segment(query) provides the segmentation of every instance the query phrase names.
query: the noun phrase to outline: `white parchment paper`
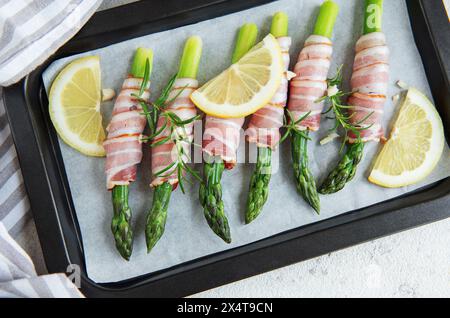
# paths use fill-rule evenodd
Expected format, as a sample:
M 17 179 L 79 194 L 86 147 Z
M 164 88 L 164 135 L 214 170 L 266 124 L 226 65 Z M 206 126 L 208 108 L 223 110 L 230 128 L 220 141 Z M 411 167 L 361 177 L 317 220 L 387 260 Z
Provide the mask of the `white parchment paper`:
M 61 142 L 61 148 L 79 223 L 81 228 L 89 278 L 97 282 L 114 282 L 163 269 L 207 255 L 253 242 L 281 232 L 393 198 L 446 177 L 450 175 L 450 151 L 446 145 L 442 159 L 435 171 L 421 184 L 398 189 L 385 189 L 368 183 L 367 177 L 372 160 L 379 148 L 379 144 L 371 143 L 366 146 L 365 155 L 354 181 L 339 193 L 328 196 L 321 196 L 322 213 L 318 217 L 297 194 L 292 175 L 289 143 L 285 143 L 274 157 L 274 166 L 279 168 L 272 177 L 269 199 L 260 217 L 252 225 L 245 226 L 243 221 L 249 180 L 254 165 L 242 164 L 224 174 L 223 183 L 225 207 L 230 223 L 233 241 L 232 245 L 227 245 L 212 233 L 204 219 L 203 211 L 198 202 L 198 184 L 188 188 L 186 196 L 177 190 L 172 197 L 164 236 L 151 253 L 147 256 L 144 237 L 145 216 L 151 204 L 153 192 L 149 189 L 150 167 L 148 149 L 138 172 L 139 178 L 130 188 L 130 204 L 132 208 L 135 236 L 134 251 L 130 262 L 124 261 L 116 251 L 110 228 L 112 209 L 110 193 L 105 189 L 104 159 L 86 157 Z M 155 61 L 152 78 L 152 86 L 154 99 L 168 80 L 176 71 L 184 43 L 188 36 L 200 35 L 204 42 L 204 51 L 199 74 L 200 84 L 216 75 L 229 65 L 237 29 L 245 22 L 255 22 L 260 28 L 260 39 L 269 32 L 272 14 L 280 10 L 287 12 L 290 18 L 290 34 L 293 38 L 292 59 L 294 64 L 304 41 L 312 31 L 321 0 L 284 0 L 245 11 L 173 30 L 141 37 L 90 52 L 56 61 L 46 71 L 43 76 L 47 89 L 59 70 L 71 60 L 82 55 L 99 55 L 101 59 L 103 87 L 113 88 L 118 92 L 129 67 L 135 49 L 140 46 L 153 48 L 155 55 Z M 415 45 L 404 0 L 390 0 L 385 2 L 383 25 L 391 52 L 391 76 L 389 92 L 391 96 L 400 92 L 394 83 L 400 79 L 431 96 L 418 51 Z M 337 0 L 341 8 L 335 29 L 332 74 L 338 65 L 345 64 L 344 73 L 345 84 L 349 83 L 354 55 L 354 44 L 361 34 L 363 17 L 362 1 Z M 317 141 L 328 134 L 327 130 L 332 126 L 332 120 L 324 119 L 322 127 L 310 144 L 310 159 L 313 172 L 320 183 L 338 160 L 339 140 L 321 147 Z M 386 128 L 394 113 L 395 107 L 390 98 L 385 107 L 386 111 L 384 119 Z M 106 124 L 109 120 L 113 104 L 109 102 L 102 105 Z M 201 164 L 195 167 L 201 171 Z

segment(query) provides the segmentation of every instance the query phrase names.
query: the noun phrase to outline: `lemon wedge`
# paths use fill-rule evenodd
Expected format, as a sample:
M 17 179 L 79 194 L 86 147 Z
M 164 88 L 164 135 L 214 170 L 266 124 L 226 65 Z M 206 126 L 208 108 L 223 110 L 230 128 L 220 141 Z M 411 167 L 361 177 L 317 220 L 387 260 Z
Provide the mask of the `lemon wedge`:
M 442 121 L 435 107 L 424 94 L 413 88 L 410 88 L 403 101 L 397 118 L 395 122 L 389 138 L 377 158 L 373 169 L 369 177 L 369 181 L 373 183 L 384 187 L 395 188 L 417 183 L 428 176 L 434 169 L 441 157 L 445 143 L 444 131 Z
M 217 117 L 224 118 L 241 118 L 253 113 L 267 104 L 271 99 L 280 85 L 283 72 L 283 65 L 281 49 L 277 41 L 272 35 L 268 35 L 264 40 L 255 46 L 236 63 L 216 77 L 211 80 L 192 94 L 191 98 L 195 105 L 207 114 Z
M 58 74 L 51 87 L 49 97 L 49 111 L 51 119 L 58 134 L 67 144 L 84 154 L 91 156 L 105 156 L 105 151 L 102 144 L 105 138 L 105 133 L 102 123 L 102 117 L 100 112 L 101 94 L 101 74 L 99 57 L 95 56 L 90 56 L 77 59 L 70 63 Z

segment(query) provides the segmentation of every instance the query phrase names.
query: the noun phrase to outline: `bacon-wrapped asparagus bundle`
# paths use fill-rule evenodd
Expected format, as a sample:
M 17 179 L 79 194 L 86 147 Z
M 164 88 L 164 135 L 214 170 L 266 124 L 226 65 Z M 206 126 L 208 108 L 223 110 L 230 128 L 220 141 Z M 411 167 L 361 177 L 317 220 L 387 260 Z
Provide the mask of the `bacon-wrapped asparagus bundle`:
M 152 167 L 153 179 L 151 186 L 155 189 L 152 207 L 147 216 L 146 229 L 146 240 L 148 253 L 152 249 L 164 233 L 168 207 L 172 191 L 176 188 L 185 172 L 187 162 L 190 157 L 191 146 L 193 139 L 194 120 L 197 115 L 197 110 L 189 97 L 194 90 L 198 88 L 197 74 L 202 52 L 202 41 L 200 37 L 194 36 L 187 40 L 181 60 L 179 71 L 168 96 L 169 104 L 166 108 L 162 109 L 157 124 L 156 132 L 160 131 L 152 142 Z M 171 115 L 167 116 L 170 111 Z
M 288 70 L 290 62 L 289 50 L 293 40 L 288 35 L 288 16 L 283 12 L 279 12 L 274 15 L 271 28 L 271 34 L 276 37 L 280 45 L 283 56 L 285 71 L 279 88 L 277 92 L 270 102 L 270 103 L 252 115 L 248 128 L 246 132 L 248 142 L 252 143 L 256 143 L 258 148 L 256 168 L 251 178 L 249 190 L 249 194 L 245 219 L 247 224 L 253 221 L 260 213 L 267 200 L 269 189 L 268 189 L 271 176 L 271 166 L 272 150 L 277 147 L 281 137 L 280 133 L 280 129 L 283 125 L 285 107 L 287 102 L 288 84 Z
M 362 158 L 365 142 L 372 141 L 379 141 L 383 134 L 381 123 L 386 96 L 389 77 L 389 50 L 386 44 L 385 35 L 381 32 L 383 0 L 365 0 L 365 15 L 364 34 L 356 43 L 356 53 L 351 81 L 352 94 L 348 100 L 348 104 L 352 106 L 349 110 L 349 123 L 360 129 L 349 131 L 347 136 L 348 146 L 345 154 L 337 166 L 329 175 L 322 185 L 319 191 L 323 194 L 334 193 L 343 189 L 346 183 L 352 180 L 355 175 L 358 164 Z
M 128 261 L 132 253 L 133 235 L 131 228 L 131 210 L 128 204 L 128 186 L 131 182 L 135 181 L 137 166 L 142 160 L 142 134 L 146 125 L 146 119 L 142 112 L 142 108 L 138 99 L 148 100 L 150 96 L 150 83 L 149 79 L 153 57 L 152 51 L 147 49 L 139 48 L 135 55 L 130 75 L 124 82 L 122 89 L 115 102 L 111 121 L 107 128 L 108 135 L 104 145 L 107 154 L 106 163 L 107 188 L 112 191 L 112 196 L 114 212 L 111 228 L 116 242 L 116 246 L 119 252 Z
M 205 131 L 203 137 L 203 151 L 213 158 L 214 162 L 206 162 L 204 165 L 204 183 L 200 184 L 199 198 L 204 210 L 205 217 L 211 229 L 227 243 L 231 243 L 231 236 L 228 221 L 224 211 L 224 205 L 222 199 L 221 179 L 224 168 L 232 169 L 236 163 L 237 154 L 240 138 L 240 132 L 245 120 L 244 118 L 232 119 L 223 119 L 210 116 L 206 116 Z M 233 54 L 232 63 L 236 63 L 255 45 L 258 30 L 256 25 L 252 24 L 245 24 L 240 30 L 235 49 Z
M 296 129 L 292 131 L 291 144 L 294 173 L 298 192 L 311 206 L 318 214 L 320 210 L 320 202 L 314 178 L 309 168 L 307 144 L 309 132 L 318 130 L 320 125 L 320 119 L 324 104 L 323 102 L 316 102 L 326 94 L 327 88 L 327 77 L 331 62 L 332 48 L 331 38 L 335 22 L 339 9 L 336 3 L 332 1 L 325 1 L 321 6 L 313 34 L 306 40 L 305 45 L 300 54 L 295 69 L 296 77 L 291 81 L 288 108 L 290 114 L 291 120 L 298 122 Z

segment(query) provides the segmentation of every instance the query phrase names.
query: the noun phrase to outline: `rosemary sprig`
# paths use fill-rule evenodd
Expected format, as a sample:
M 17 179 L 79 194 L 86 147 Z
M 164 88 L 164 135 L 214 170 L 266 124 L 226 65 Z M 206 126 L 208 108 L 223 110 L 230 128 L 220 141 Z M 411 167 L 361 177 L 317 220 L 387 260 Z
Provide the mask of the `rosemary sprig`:
M 195 120 L 190 119 L 183 121 L 174 113 L 169 111 L 165 111 L 168 105 L 178 98 L 187 86 L 183 87 L 174 97 L 169 100 L 167 100 L 173 87 L 175 81 L 177 77 L 177 73 L 173 76 L 172 76 L 168 83 L 164 88 L 161 94 L 156 101 L 152 103 L 142 99 L 142 95 L 131 94 L 139 103 L 143 109 L 142 113 L 146 116 L 150 129 L 150 136 L 141 139 L 144 142 L 151 141 L 159 135 L 164 131 L 166 127 L 166 123 L 157 131 L 156 131 L 159 115 L 164 113 L 164 117 L 171 117 L 171 121 L 175 122 L 176 126 L 182 126 L 190 123 Z M 147 84 L 143 81 L 141 88 L 146 86 Z M 151 106 L 151 109 L 148 107 Z
M 164 178 L 176 173 L 179 180 L 180 189 L 185 193 L 183 181 L 191 181 L 185 177 L 188 173 L 202 183 L 200 175 L 187 164 L 190 160 L 190 156 L 185 150 L 184 145 L 190 145 L 192 141 L 187 135 L 186 126 L 191 124 L 195 121 L 201 119 L 201 115 L 195 116 L 189 119 L 183 120 L 172 111 L 167 110 L 167 106 L 180 96 L 187 86 L 183 87 L 174 97 L 169 100 L 170 93 L 177 77 L 176 73 L 169 81 L 156 101 L 152 103 L 142 99 L 142 95 L 148 82 L 145 76 L 141 87 L 141 95 L 132 94 L 140 104 L 147 119 L 150 129 L 150 136 L 142 138 L 143 142 L 153 141 L 150 147 L 155 147 L 172 141 L 176 146 L 177 160 L 161 170 L 155 173 L 155 176 Z M 162 125 L 158 130 L 157 127 L 159 116 L 165 120 Z M 156 140 L 160 135 L 167 131 L 169 129 L 168 135 Z M 146 74 L 148 73 L 146 68 Z
M 157 127 L 158 115 L 163 109 L 181 94 L 182 90 L 173 98 L 171 100 L 167 101 L 169 95 L 177 76 L 176 74 L 172 76 L 168 83 L 156 101 L 152 103 L 142 98 L 146 88 L 148 84 L 150 71 L 150 63 L 147 58 L 144 74 L 143 80 L 141 84 L 140 89 L 138 94 L 132 93 L 131 96 L 135 98 L 142 108 L 142 113 L 146 116 L 148 124 L 150 128 L 150 133 L 152 137 L 143 138 L 143 141 L 147 141 L 153 138 Z
M 300 130 L 297 126 L 310 115 L 311 111 L 306 114 L 297 120 L 295 120 L 291 112 L 287 109 L 286 108 L 286 113 L 283 118 L 284 124 L 283 126 L 286 130 L 282 137 L 280 139 L 278 143 L 278 145 L 282 143 L 294 132 L 300 135 L 306 139 L 311 140 L 309 136 L 307 135 L 306 131 Z
M 185 145 L 191 145 L 191 140 L 187 135 L 185 126 L 188 125 L 201 118 L 200 114 L 187 120 L 181 120 L 174 112 L 165 111 L 160 114 L 164 116 L 165 122 L 164 127 L 168 127 L 171 131 L 168 135 L 157 142 L 152 144 L 152 147 L 172 141 L 175 145 L 176 149 L 177 159 L 171 164 L 154 174 L 158 177 L 168 177 L 176 173 L 178 178 L 178 183 L 183 193 L 185 194 L 184 181 L 191 183 L 190 180 L 185 177 L 188 174 L 201 182 L 203 182 L 198 172 L 189 167 L 188 163 L 191 159 L 189 155 L 185 150 Z
M 316 103 L 327 101 L 330 105 L 328 109 L 322 114 L 326 115 L 332 112 L 334 114 L 335 124 L 330 130 L 330 132 L 337 132 L 340 126 L 345 132 L 343 141 L 341 147 L 341 152 L 348 140 L 348 133 L 351 132 L 357 136 L 358 142 L 360 142 L 360 132 L 371 128 L 373 124 L 366 126 L 362 126 L 373 113 L 373 112 L 370 113 L 361 120 L 352 124 L 351 119 L 354 114 L 349 115 L 348 110 L 354 107 L 350 105 L 344 105 L 341 100 L 342 97 L 352 94 L 354 92 L 343 92 L 340 88 L 342 81 L 342 72 L 343 64 L 337 70 L 335 77 L 327 79 L 328 88 L 335 88 L 337 92 L 330 96 L 327 95 L 317 100 Z
M 150 63 L 148 58 L 147 57 L 145 65 L 143 81 L 142 81 L 139 93 L 139 96 L 141 96 L 145 93 L 144 92 L 149 80 L 150 68 Z

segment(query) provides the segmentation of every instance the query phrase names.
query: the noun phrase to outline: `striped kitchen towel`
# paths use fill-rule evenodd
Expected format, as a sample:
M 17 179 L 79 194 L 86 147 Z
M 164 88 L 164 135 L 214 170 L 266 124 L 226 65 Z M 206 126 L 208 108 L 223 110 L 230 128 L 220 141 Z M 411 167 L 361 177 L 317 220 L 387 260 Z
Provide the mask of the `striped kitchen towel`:
M 103 0 L 0 0 L 0 86 L 7 86 L 14 84 L 42 63 L 62 45 L 78 32 L 100 5 Z M 0 88 L 0 298 L 5 297 L 83 297 L 77 289 L 64 274 L 37 276 L 33 263 L 29 257 L 11 237 L 17 237 L 24 228 L 26 222 L 31 219 L 30 206 L 25 190 L 18 160 L 4 108 L 1 87 Z
M 0 0 L 0 86 L 8 86 L 18 81 L 29 73 L 42 63 L 62 45 L 76 34 L 101 4 L 103 0 Z
M 82 298 L 83 296 L 72 282 L 63 274 L 56 274 L 37 276 L 34 266 L 30 258 L 22 249 L 11 237 L 0 221 L 0 298 L 15 298 L 19 297 L 34 298 Z
M 22 229 L 24 224 L 31 218 L 29 211 L 30 208 L 28 199 L 26 195 L 19 163 L 13 142 L 2 99 L 2 90 L 0 87 L 0 223 L 1 221 L 9 232 L 14 236 Z

